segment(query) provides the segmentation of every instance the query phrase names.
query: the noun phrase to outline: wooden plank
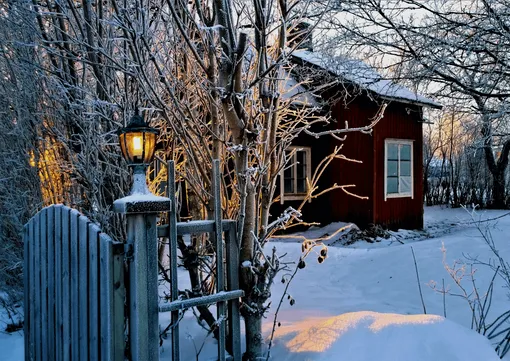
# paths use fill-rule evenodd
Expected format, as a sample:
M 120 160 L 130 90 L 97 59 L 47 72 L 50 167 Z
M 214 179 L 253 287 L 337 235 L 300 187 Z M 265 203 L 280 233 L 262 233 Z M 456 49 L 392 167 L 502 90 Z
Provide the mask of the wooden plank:
M 78 313 L 78 329 L 79 360 L 88 361 L 89 359 L 88 353 L 89 349 L 89 316 L 88 312 L 89 302 L 88 285 L 89 281 L 88 276 L 89 261 L 88 256 L 88 231 L 89 221 L 85 216 L 80 216 L 78 220 L 78 237 L 79 241 L 78 248 L 79 267 L 78 276 L 78 299 L 75 301 L 79 304 Z
M 204 221 L 182 222 L 177 222 L 177 235 L 183 235 L 193 233 L 208 233 L 214 231 L 214 221 L 209 221 Z M 158 238 L 169 238 L 170 226 L 168 225 L 162 225 L 158 227 Z M 222 220 L 222 227 L 223 231 L 229 230 L 234 223 L 230 220 Z
M 100 317 L 100 298 L 99 287 L 100 283 L 99 272 L 99 240 L 100 230 L 95 224 L 90 223 L 88 227 L 89 266 L 89 281 L 88 285 L 89 313 L 89 318 L 90 322 L 89 327 L 89 360 L 100 360 L 99 349 L 99 326 L 101 322 Z
M 55 361 L 62 361 L 63 353 L 62 355 L 63 339 L 62 326 L 63 328 L 62 313 L 63 309 L 62 304 L 62 206 L 57 204 L 54 208 L 54 218 L 55 226 L 54 228 L 55 252 L 55 316 L 54 320 L 55 324 Z
M 100 288 L 100 296 L 101 309 L 100 324 L 100 337 L 101 359 L 105 361 L 114 360 L 114 346 L 113 321 L 114 317 L 113 306 L 113 283 L 114 283 L 112 271 L 113 266 L 112 249 L 112 244 L 109 240 L 104 238 L 100 234 L 100 241 L 99 245 L 100 251 L 100 273 L 101 277 Z
M 110 239 L 112 246 L 112 253 L 113 285 L 113 296 L 112 300 L 113 306 L 113 315 L 112 319 L 113 323 L 114 353 L 113 361 L 125 361 L 125 341 L 124 334 L 125 312 L 126 292 L 124 278 L 124 244 L 120 243 L 115 243 Z M 103 234 L 102 234 L 106 238 L 110 238 Z
M 76 210 L 71 210 L 70 215 L 70 291 L 71 315 L 70 313 L 71 323 L 71 327 L 70 331 L 71 339 L 71 361 L 80 361 L 79 346 L 79 316 L 80 314 L 79 309 L 80 305 L 79 298 L 80 297 L 79 288 L 80 275 L 79 270 L 80 266 L 79 261 L 79 219 L 80 215 Z
M 24 226 L 23 232 L 24 252 L 23 260 L 24 259 L 23 271 L 24 279 L 24 300 L 23 304 L 24 322 L 24 340 L 25 360 L 30 360 L 30 341 L 29 343 L 30 337 L 29 336 L 31 331 L 30 326 L 31 319 L 30 314 L 30 304 L 31 300 L 30 296 L 31 288 L 30 278 L 31 266 L 31 257 L 30 246 L 31 242 L 30 237 L 30 222 Z
M 213 180 L 214 217 L 215 226 L 214 229 L 214 234 L 216 249 L 216 290 L 218 293 L 224 291 L 224 274 L 224 252 L 222 234 L 222 222 L 221 218 L 222 214 L 221 203 L 221 191 L 220 180 L 221 176 L 220 171 L 220 163 L 217 159 L 213 161 L 213 172 L 212 176 Z M 223 320 L 219 323 L 218 332 L 218 357 L 219 361 L 225 361 L 226 339 L 226 303 L 224 301 L 217 303 L 217 321 Z
M 34 225 L 35 239 L 34 237 L 35 247 L 34 267 L 33 269 L 34 275 L 35 295 L 34 304 L 35 308 L 34 341 L 34 360 L 42 360 L 42 343 L 41 336 L 42 326 L 41 319 L 42 321 L 41 309 L 42 301 L 41 297 L 42 293 L 41 288 L 41 272 L 40 268 L 41 264 L 41 241 L 40 212 L 34 218 Z
M 47 322 L 48 327 L 47 330 L 47 350 L 48 360 L 55 360 L 55 343 L 56 339 L 55 316 L 55 228 L 54 207 L 52 206 L 47 208 L 47 310 L 48 308 L 47 317 L 48 317 Z
M 235 228 L 233 227 L 225 234 L 226 238 L 226 248 L 227 270 L 227 288 L 230 292 L 239 289 L 239 245 Z M 239 298 L 228 300 L 228 327 L 229 341 L 232 347 L 231 349 L 232 355 L 234 360 L 242 360 L 241 347 L 241 330 L 239 304 L 240 306 Z
M 171 201 L 170 210 L 168 214 L 169 220 L 169 255 L 170 275 L 171 285 L 170 283 L 171 297 L 172 302 L 178 300 L 178 278 L 177 269 L 178 263 L 177 240 L 177 234 L 179 227 L 177 227 L 177 222 L 175 190 L 175 165 L 173 160 L 168 163 L 168 181 L 167 185 L 168 193 L 168 197 Z M 171 317 L 171 321 L 173 326 L 171 331 L 172 341 L 172 361 L 180 361 L 179 325 L 179 311 L 173 311 Z
M 159 312 L 171 312 L 175 310 L 183 310 L 202 305 L 209 305 L 234 299 L 238 299 L 244 296 L 244 290 L 234 290 L 232 291 L 224 291 L 222 292 L 204 296 L 182 300 L 172 301 L 174 302 L 160 304 L 159 308 Z
M 100 301 L 101 305 L 100 320 L 100 340 L 101 360 L 108 361 L 124 361 L 125 346 L 124 335 L 124 310 L 125 296 L 124 275 L 123 244 L 119 243 L 115 243 L 105 234 L 101 233 L 99 242 L 100 256 L 100 274 L 101 278 L 100 289 Z
M 48 359 L 48 341 L 49 337 L 48 312 L 48 254 L 47 246 L 48 240 L 47 227 L 48 229 L 47 220 L 47 207 L 40 212 L 40 231 L 41 253 L 40 265 L 41 269 L 41 320 L 41 343 L 42 348 L 41 355 L 44 360 Z
M 70 267 L 71 261 L 71 209 L 63 206 L 62 213 L 62 278 L 61 282 L 62 300 L 62 361 L 71 361 L 71 278 L 71 271 Z
M 37 307 L 36 302 L 36 293 L 38 273 L 37 274 L 36 269 L 37 261 L 36 263 L 37 252 L 36 247 L 38 243 L 36 239 L 36 230 L 35 217 L 31 219 L 29 224 L 30 232 L 30 253 L 31 257 L 30 262 L 30 286 L 31 284 L 30 293 L 31 304 L 30 311 L 30 318 L 29 347 L 30 351 L 28 355 L 29 359 L 32 360 L 35 358 L 36 339 L 35 336 L 36 332 L 36 328 L 38 327 L 36 315 L 36 311 Z

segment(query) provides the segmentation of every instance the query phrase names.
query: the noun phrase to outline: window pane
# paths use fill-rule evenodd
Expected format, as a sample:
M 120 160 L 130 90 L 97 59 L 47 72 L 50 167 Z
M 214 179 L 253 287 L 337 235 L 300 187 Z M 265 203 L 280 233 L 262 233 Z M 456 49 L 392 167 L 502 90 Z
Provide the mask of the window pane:
M 300 179 L 304 178 L 306 175 L 306 153 L 303 151 L 298 151 L 296 152 L 297 164 L 296 163 L 297 171 L 297 178 Z
M 398 160 L 398 144 L 389 143 L 388 145 L 387 143 L 387 159 L 396 160 Z
M 297 193 L 305 193 L 306 191 L 306 179 L 304 178 L 298 178 L 297 181 Z
M 400 164 L 400 176 L 411 176 L 411 162 L 409 161 L 401 161 Z
M 398 176 L 398 162 L 396 161 L 387 161 L 387 176 Z
M 411 160 L 411 145 L 407 144 L 403 144 L 401 145 L 400 154 L 400 159 L 403 160 Z
M 412 180 L 411 177 L 400 177 L 400 193 L 410 193 L 411 191 Z
M 387 177 L 387 193 L 389 194 L 394 193 L 398 193 L 398 178 L 396 177 Z
M 284 193 L 294 193 L 294 180 L 293 178 L 294 166 L 292 166 L 284 170 Z

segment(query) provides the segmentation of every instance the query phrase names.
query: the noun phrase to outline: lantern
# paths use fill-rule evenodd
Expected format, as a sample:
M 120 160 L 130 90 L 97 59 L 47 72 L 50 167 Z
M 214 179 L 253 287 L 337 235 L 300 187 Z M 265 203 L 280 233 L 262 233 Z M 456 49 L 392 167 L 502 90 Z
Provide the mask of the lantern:
M 156 138 L 159 132 L 157 129 L 151 127 L 146 124 L 141 116 L 137 114 L 134 116 L 126 127 L 119 130 L 118 134 L 122 153 L 124 157 L 130 166 L 136 166 L 138 165 L 146 167 L 151 162 L 154 155 L 156 144 Z

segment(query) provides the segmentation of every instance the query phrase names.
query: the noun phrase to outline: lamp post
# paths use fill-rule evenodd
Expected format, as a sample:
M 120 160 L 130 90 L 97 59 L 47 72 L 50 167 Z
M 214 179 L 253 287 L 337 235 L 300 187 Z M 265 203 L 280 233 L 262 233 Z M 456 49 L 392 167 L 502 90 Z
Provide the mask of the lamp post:
M 150 194 L 145 181 L 146 174 L 146 170 L 154 156 L 156 144 L 156 138 L 159 132 L 158 130 L 147 125 L 141 115 L 135 114 L 127 126 L 118 131 L 119 141 L 122 153 L 129 166 L 133 168 L 133 186 L 131 194 Z
M 158 246 L 156 217 L 158 213 L 170 211 L 170 199 L 153 195 L 149 190 L 146 183 L 146 170 L 154 155 L 158 130 L 150 127 L 146 124 L 141 116 L 135 115 L 127 126 L 118 132 L 121 151 L 128 164 L 133 170 L 133 185 L 130 195 L 114 202 L 114 211 L 126 215 L 127 229 L 126 251 L 128 264 L 129 282 L 126 288 L 128 298 L 129 338 L 131 355 L 130 360 L 137 361 L 157 361 L 159 357 L 158 260 Z

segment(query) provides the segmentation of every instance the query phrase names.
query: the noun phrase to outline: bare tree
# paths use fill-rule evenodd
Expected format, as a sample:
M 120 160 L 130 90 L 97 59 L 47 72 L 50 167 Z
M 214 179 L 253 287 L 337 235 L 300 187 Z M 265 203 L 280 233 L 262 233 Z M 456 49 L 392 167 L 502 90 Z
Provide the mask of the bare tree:
M 487 166 L 492 176 L 491 204 L 495 207 L 506 207 L 505 177 L 510 149 L 510 139 L 508 135 L 509 59 L 507 49 L 510 41 L 508 23 L 510 3 L 506 0 L 486 1 L 448 1 L 432 2 L 417 0 L 404 1 L 392 0 L 376 0 L 360 1 L 354 0 L 343 3 L 340 15 L 329 19 L 341 32 L 340 38 L 346 49 L 355 49 L 368 57 L 384 58 L 382 63 L 392 75 L 418 85 L 448 102 L 453 99 L 464 103 L 466 111 L 470 111 L 477 119 Z
M 245 293 L 241 310 L 246 326 L 246 360 L 255 360 L 263 356 L 262 319 L 268 308 L 271 284 L 281 266 L 276 249 L 266 256 L 264 248 L 270 236 L 279 228 L 299 220 L 297 211 L 290 210 L 275 221 L 270 222 L 270 207 L 275 197 L 276 181 L 288 158 L 285 152 L 294 139 L 303 132 L 312 133 L 314 125 L 329 119 L 315 114 L 313 107 L 296 101 L 300 95 L 288 88 L 299 86 L 288 81 L 294 69 L 288 57 L 305 40 L 314 27 L 301 32 L 295 30 L 301 19 L 309 14 L 310 2 L 303 0 L 268 2 L 264 0 L 185 2 L 179 0 L 35 1 L 2 2 L 0 18 L 12 33 L 6 45 L 9 49 L 18 47 L 26 51 L 14 59 L 26 80 L 18 79 L 8 99 L 24 103 L 11 105 L 19 112 L 27 104 L 33 107 L 26 111 L 23 126 L 16 127 L 29 140 L 18 139 L 24 162 L 23 170 L 37 179 L 37 203 L 24 206 L 24 218 L 42 205 L 60 202 L 76 207 L 98 223 L 115 238 L 123 240 L 122 220 L 111 211 L 113 200 L 124 195 L 129 187 L 129 175 L 117 147 L 115 133 L 138 109 L 161 132 L 158 142 L 157 157 L 176 161 L 180 188 L 179 197 L 193 219 L 210 218 L 214 215 L 210 175 L 211 159 L 222 159 L 222 211 L 226 217 L 237 219 L 237 233 L 241 243 L 240 260 L 241 286 Z M 207 278 L 200 262 L 204 255 L 214 256 L 214 250 L 206 238 L 193 237 L 191 244 L 180 240 L 179 245 L 193 288 L 190 297 L 197 297 L 213 288 L 215 270 L 211 267 Z M 322 169 L 341 156 L 338 149 L 320 165 L 313 179 L 309 180 L 308 199 L 326 193 L 315 186 Z M 153 190 L 161 191 L 165 177 L 155 166 L 150 176 Z M 200 315 L 212 329 L 216 321 L 206 307 L 199 309 Z M 312 16 L 320 20 L 328 8 L 327 4 L 314 7 Z M 369 131 L 374 122 L 365 128 L 322 132 L 325 136 L 354 130 Z M 10 23 L 15 20 L 22 26 L 24 36 L 15 33 Z M 11 55 L 4 51 L 2 69 L 8 69 Z M 15 125 L 12 114 L 5 117 Z

